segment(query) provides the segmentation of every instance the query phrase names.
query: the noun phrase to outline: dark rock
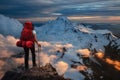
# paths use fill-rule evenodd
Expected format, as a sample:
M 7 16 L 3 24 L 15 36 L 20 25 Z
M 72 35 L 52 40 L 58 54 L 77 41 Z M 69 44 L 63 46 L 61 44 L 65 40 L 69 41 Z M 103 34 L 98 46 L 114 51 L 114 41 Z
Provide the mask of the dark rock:
M 65 79 L 61 76 L 59 76 L 54 68 L 49 64 L 45 65 L 47 66 L 39 67 L 34 67 L 28 70 L 20 72 L 20 73 L 14 71 L 10 71 L 6 72 L 4 76 L 1 80 L 71 80 L 69 79 Z

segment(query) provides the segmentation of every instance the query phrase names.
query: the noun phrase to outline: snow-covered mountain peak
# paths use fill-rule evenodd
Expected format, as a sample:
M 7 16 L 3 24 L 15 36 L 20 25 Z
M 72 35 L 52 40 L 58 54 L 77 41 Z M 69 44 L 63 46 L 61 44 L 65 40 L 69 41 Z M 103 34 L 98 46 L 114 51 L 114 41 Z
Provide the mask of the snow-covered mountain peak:
M 74 23 L 73 25 L 73 21 L 72 23 L 67 17 L 63 16 L 61 16 L 57 17 L 55 20 L 49 21 L 45 24 L 47 25 L 52 26 L 56 26 L 59 27 L 57 26 L 62 27 L 73 27 Z
M 112 31 L 106 30 L 94 30 L 85 26 L 84 25 L 75 23 L 66 18 L 66 17 L 61 16 L 57 18 L 57 19 L 47 23 L 41 27 L 38 27 L 40 28 L 36 30 L 39 36 L 38 35 L 39 39 L 47 41 L 61 42 L 64 43 L 70 43 L 75 46 L 79 48 L 82 47 L 82 48 L 86 48 L 91 47 L 93 49 L 97 47 L 98 48 L 97 50 L 101 49 L 101 47 L 103 51 L 103 46 L 108 44 L 110 41 L 115 40 L 116 40 L 116 39 L 112 33 L 110 32 Z M 88 45 L 92 44 L 92 46 L 90 46 Z
M 59 17 L 55 20 L 51 21 L 48 23 L 44 25 L 38 29 L 36 29 L 38 36 L 41 41 L 45 41 L 49 42 L 52 46 L 53 47 L 57 48 L 57 50 L 53 49 L 57 52 L 53 53 L 53 52 L 49 54 L 56 54 L 60 56 L 62 52 L 63 54 L 61 57 L 60 61 L 64 61 L 56 64 L 60 65 L 59 64 L 63 64 L 66 66 L 63 66 L 67 69 L 68 67 L 66 63 L 66 62 L 70 65 L 75 63 L 73 62 L 79 62 L 84 65 L 84 61 L 82 61 L 82 57 L 85 56 L 90 57 L 91 61 L 92 61 L 101 66 L 101 65 L 96 59 L 93 55 L 98 52 L 102 52 L 106 54 L 113 53 L 117 53 L 117 52 L 120 48 L 119 46 L 119 49 L 115 49 L 120 45 L 120 40 L 116 40 L 118 39 L 114 37 L 113 36 L 111 32 L 112 31 L 106 30 L 94 30 L 85 26 L 81 24 L 79 24 L 72 22 L 68 19 L 64 17 Z M 73 80 L 83 80 L 85 79 L 80 79 L 80 76 L 78 79 L 74 79 L 77 77 L 74 77 Z M 72 46 L 68 48 L 64 45 L 68 45 L 68 44 Z M 60 69 L 64 69 L 61 66 L 60 67 Z M 65 55 L 63 52 L 62 51 L 65 51 Z M 57 46 L 55 45 L 59 45 L 59 47 Z M 66 73 L 67 73 L 66 71 L 65 75 L 66 77 Z M 112 50 L 112 52 L 109 51 Z M 57 70 L 59 69 L 57 68 L 56 68 Z M 61 70 L 57 71 L 60 72 L 60 71 Z M 63 49 L 65 48 L 66 50 Z M 59 49 L 60 51 L 58 51 Z M 71 77 L 70 75 L 69 77 Z M 96 80 L 98 80 L 97 78 Z M 46 52 L 46 49 L 45 50 Z
M 40 30 L 42 30 L 42 33 L 52 35 L 54 34 L 54 35 L 63 35 L 65 33 L 69 31 L 71 32 L 72 30 L 74 30 L 74 23 L 70 21 L 69 19 L 67 19 L 66 17 L 60 16 L 60 17 L 58 17 L 58 18 L 52 21 L 49 21 L 46 24 L 39 28 L 43 28 L 43 29 L 39 29 L 39 31 L 38 32 L 41 32 Z M 75 26 L 77 26 L 75 25 Z M 44 29 L 44 30 L 43 30 Z
M 60 21 L 69 22 L 71 21 L 65 16 L 59 16 L 59 18 L 58 16 L 56 20 Z
M 89 34 L 91 33 L 92 34 L 112 34 L 110 35 L 114 36 L 111 31 L 107 30 L 93 30 L 92 28 L 88 28 L 88 27 L 81 24 L 78 24 L 71 21 L 65 16 L 60 16 L 58 17 L 54 20 L 53 21 L 49 21 L 47 24 L 47 26 L 51 26 L 52 28 L 51 29 L 57 28 L 59 31 L 59 32 L 63 31 L 67 31 L 71 30 L 74 31 L 78 31 L 79 30 L 81 32 Z M 56 32 L 57 32 L 57 31 L 56 30 Z

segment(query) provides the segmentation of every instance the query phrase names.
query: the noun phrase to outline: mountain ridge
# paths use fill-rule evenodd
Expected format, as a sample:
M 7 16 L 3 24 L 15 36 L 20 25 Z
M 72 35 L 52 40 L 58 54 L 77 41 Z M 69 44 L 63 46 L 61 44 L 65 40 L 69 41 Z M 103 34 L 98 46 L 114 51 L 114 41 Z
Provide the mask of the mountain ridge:
M 75 43 L 79 43 L 81 44 L 82 42 L 86 43 L 95 44 L 90 42 L 91 39 L 93 43 L 94 40 L 94 42 L 102 40 L 101 42 L 107 42 L 102 44 L 106 44 L 107 45 L 110 41 L 115 40 L 117 40 L 117 37 L 113 35 L 111 31 L 107 30 L 94 30 L 90 28 L 83 26 L 83 25 L 72 22 L 65 17 L 61 16 L 63 17 L 58 17 L 57 19 L 52 21 L 53 22 L 49 22 L 42 26 L 38 28 L 36 28 L 36 30 L 38 34 L 38 38 L 42 39 L 40 40 L 55 41 L 59 41 L 66 42 L 74 44 Z M 83 41 L 87 40 L 86 41 L 86 42 Z M 66 22 L 67 20 L 67 24 Z M 88 40 L 90 41 L 87 41 Z M 100 41 L 99 43 L 100 44 Z

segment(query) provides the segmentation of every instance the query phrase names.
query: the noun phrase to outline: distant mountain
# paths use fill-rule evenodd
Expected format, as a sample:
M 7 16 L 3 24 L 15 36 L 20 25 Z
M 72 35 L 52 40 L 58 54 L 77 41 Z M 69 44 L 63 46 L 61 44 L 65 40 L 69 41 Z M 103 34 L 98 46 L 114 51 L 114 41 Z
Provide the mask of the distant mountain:
M 75 67 L 76 64 L 85 65 L 91 69 L 93 73 L 89 73 L 89 69 L 87 72 L 81 71 L 82 75 L 81 75 L 78 76 L 81 76 L 81 80 L 83 79 L 82 74 L 83 75 L 85 76 L 85 80 L 91 80 L 90 78 L 94 79 L 95 80 L 106 80 L 110 79 L 113 80 L 117 78 L 119 74 L 120 73 L 115 70 L 117 69 L 113 69 L 113 66 L 115 65 L 110 66 L 111 63 L 107 62 L 106 59 L 110 58 L 111 62 L 113 60 L 120 60 L 120 39 L 115 36 L 114 36 L 112 32 L 108 30 L 94 30 L 91 28 L 87 27 L 82 24 L 75 23 L 70 21 L 67 17 L 65 17 L 61 16 L 63 17 L 59 17 L 55 20 L 51 21 L 49 21 L 44 25 L 38 28 L 36 28 L 37 34 L 39 38 L 41 41 L 45 41 L 49 42 L 53 44 L 71 44 L 73 47 L 65 52 L 67 54 L 62 54 L 64 55 L 60 57 L 63 57 L 63 59 L 62 60 L 68 63 L 71 67 Z M 99 55 L 102 56 L 101 54 L 95 54 L 100 52 L 100 53 L 104 53 L 104 59 L 100 59 L 95 57 L 96 55 L 99 56 Z M 79 78 L 74 78 L 71 76 L 68 77 L 74 80 L 79 80 Z M 113 73 L 112 75 L 107 75 L 110 73 L 108 72 Z M 64 74 L 66 76 L 67 74 L 68 73 Z M 87 56 L 86 58 L 83 56 Z M 73 65 L 73 66 L 71 65 L 72 63 Z M 88 48 L 88 52 L 87 50 Z M 63 56 L 65 56 L 64 58 Z M 114 61 L 113 62 L 114 64 Z M 114 75 L 114 78 L 113 76 Z
M 115 23 L 117 24 L 113 23 L 115 24 L 111 23 L 82 23 L 82 24 L 95 30 L 101 29 L 104 30 L 102 29 L 107 29 L 111 31 L 112 31 L 112 33 L 118 37 L 120 37 L 120 24 Z
M 61 16 L 63 17 L 58 17 L 57 19 L 52 21 L 48 21 L 46 24 L 38 28 L 36 28 L 38 34 L 37 34 L 40 40 L 46 41 L 57 42 L 66 43 L 70 43 L 78 48 L 89 48 L 91 50 L 96 49 L 97 51 L 101 51 L 101 49 L 104 53 L 104 46 L 105 46 L 111 42 L 116 45 L 120 45 L 118 38 L 112 34 L 112 32 L 108 30 L 94 30 L 90 28 L 83 26 L 85 25 L 75 23 L 70 21 L 70 20 L 66 18 L 68 17 L 65 17 Z
M 22 28 L 23 25 L 17 20 L 13 18 L 10 18 L 0 14 L 0 34 L 4 35 L 5 36 L 11 35 L 17 37 L 19 37 L 21 32 Z

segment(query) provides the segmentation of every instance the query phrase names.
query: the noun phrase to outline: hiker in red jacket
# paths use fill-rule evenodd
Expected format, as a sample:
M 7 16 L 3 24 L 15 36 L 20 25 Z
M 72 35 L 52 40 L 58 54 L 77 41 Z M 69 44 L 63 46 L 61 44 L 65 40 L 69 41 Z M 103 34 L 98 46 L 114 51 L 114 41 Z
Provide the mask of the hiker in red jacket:
M 31 51 L 32 55 L 32 59 L 33 67 L 36 66 L 37 66 L 36 63 L 35 49 L 35 43 L 39 46 L 37 47 L 41 47 L 42 46 L 38 43 L 35 30 L 34 31 L 34 27 L 32 23 L 33 22 L 25 22 L 23 29 L 21 33 L 20 41 L 17 42 L 17 46 L 22 47 L 24 48 L 25 54 L 24 60 L 25 58 L 24 62 L 25 60 L 25 69 L 26 71 L 29 67 L 29 63 L 28 65 L 29 61 L 28 63 L 29 57 L 29 48 Z

